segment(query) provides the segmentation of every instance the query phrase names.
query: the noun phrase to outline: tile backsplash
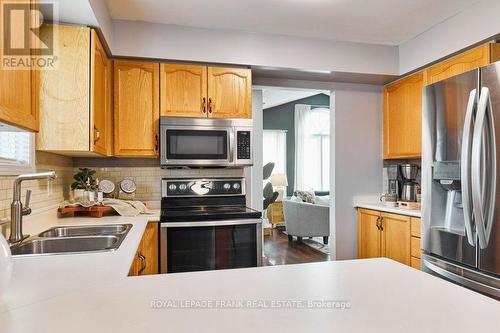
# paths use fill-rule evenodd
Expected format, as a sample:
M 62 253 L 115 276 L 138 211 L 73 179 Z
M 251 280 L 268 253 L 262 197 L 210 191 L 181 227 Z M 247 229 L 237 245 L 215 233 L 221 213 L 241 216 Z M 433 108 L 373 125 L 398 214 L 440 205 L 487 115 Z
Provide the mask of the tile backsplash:
M 133 180 L 138 187 L 134 199 L 144 201 L 159 201 L 161 197 L 161 177 L 177 177 L 181 178 L 196 177 L 244 177 L 244 169 L 215 168 L 211 169 L 160 169 L 157 159 L 79 158 L 72 158 L 44 152 L 36 152 L 36 167 L 37 171 L 48 170 L 56 171 L 57 178 L 52 183 L 50 196 L 48 192 L 48 180 L 37 180 L 23 182 L 22 191 L 23 203 L 26 189 L 32 189 L 31 206 L 34 209 L 55 205 L 70 198 L 70 188 L 73 176 L 80 167 L 87 167 L 96 170 L 97 177 L 101 180 L 107 179 L 115 183 L 118 189 L 119 182 L 127 177 Z M 10 217 L 10 207 L 12 200 L 13 182 L 16 176 L 0 176 L 0 218 Z
M 56 171 L 57 178 L 52 181 L 50 194 L 47 180 L 36 180 L 26 181 L 22 183 L 22 199 L 24 203 L 25 192 L 28 188 L 32 190 L 31 202 L 30 207 L 34 209 L 45 207 L 57 204 L 69 196 L 69 189 L 73 173 L 73 162 L 71 158 L 41 152 L 37 152 L 36 157 L 36 167 L 37 171 L 41 171 L 52 170 Z M 0 176 L 0 218 L 10 218 L 10 206 L 12 201 L 13 191 L 13 182 L 16 176 Z

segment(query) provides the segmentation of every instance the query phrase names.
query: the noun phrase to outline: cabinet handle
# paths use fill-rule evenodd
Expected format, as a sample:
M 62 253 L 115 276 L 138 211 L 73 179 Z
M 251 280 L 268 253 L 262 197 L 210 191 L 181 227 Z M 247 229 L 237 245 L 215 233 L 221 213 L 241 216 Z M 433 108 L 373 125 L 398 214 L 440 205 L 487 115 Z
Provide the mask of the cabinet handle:
M 94 144 L 98 142 L 100 139 L 100 130 L 96 127 L 94 125 Z
M 379 231 L 380 229 L 380 217 L 381 216 L 377 217 L 376 222 L 376 226 Z
M 155 134 L 155 152 L 158 152 L 159 146 L 159 141 L 158 134 Z
M 202 102 L 202 113 L 206 113 L 206 99 L 207 98 L 203 97 Z
M 380 230 L 383 231 L 384 230 L 383 223 L 383 219 L 385 218 L 381 217 L 380 222 Z
M 141 267 L 138 272 L 139 275 L 143 273 L 143 272 L 146 268 L 147 264 L 146 263 L 146 258 L 143 254 L 139 252 L 138 255 L 138 257 L 141 261 Z
M 212 98 L 209 98 L 208 109 L 208 110 L 211 115 L 212 111 Z

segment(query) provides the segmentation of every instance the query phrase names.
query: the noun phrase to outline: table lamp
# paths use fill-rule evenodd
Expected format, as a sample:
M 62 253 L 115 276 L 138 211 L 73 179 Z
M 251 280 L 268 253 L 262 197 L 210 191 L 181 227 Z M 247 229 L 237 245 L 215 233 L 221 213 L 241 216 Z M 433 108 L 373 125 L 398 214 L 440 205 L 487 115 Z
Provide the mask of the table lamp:
M 283 197 L 284 187 L 288 186 L 287 177 L 285 174 L 275 174 L 271 176 L 271 182 L 273 186 L 274 188 L 275 186 L 277 193 L 278 191 L 278 196 L 277 201 L 282 201 Z

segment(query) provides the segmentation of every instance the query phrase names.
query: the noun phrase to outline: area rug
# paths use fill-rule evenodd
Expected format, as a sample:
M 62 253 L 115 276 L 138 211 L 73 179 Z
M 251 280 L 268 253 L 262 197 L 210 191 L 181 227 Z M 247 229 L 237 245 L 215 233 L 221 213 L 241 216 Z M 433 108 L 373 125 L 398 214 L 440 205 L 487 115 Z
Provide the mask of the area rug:
M 326 245 L 322 243 L 324 242 L 322 237 L 314 237 L 310 238 L 304 237 L 302 239 L 302 243 L 319 251 L 325 254 L 330 255 L 332 254 L 330 250 L 330 243 Z M 286 231 L 280 228 L 276 228 L 278 229 L 284 234 L 288 235 Z M 294 241 L 296 241 L 296 238 L 294 238 Z

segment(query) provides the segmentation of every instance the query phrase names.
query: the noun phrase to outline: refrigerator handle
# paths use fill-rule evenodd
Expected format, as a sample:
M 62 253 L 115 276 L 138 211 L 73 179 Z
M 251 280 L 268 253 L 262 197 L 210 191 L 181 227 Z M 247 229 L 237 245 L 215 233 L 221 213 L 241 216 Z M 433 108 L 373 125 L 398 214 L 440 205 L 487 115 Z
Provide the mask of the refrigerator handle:
M 471 174 L 473 209 L 480 249 L 487 248 L 492 228 L 496 196 L 496 145 L 495 130 L 491 104 L 490 93 L 488 87 L 483 87 L 479 99 L 477 113 L 475 121 L 472 148 L 472 159 Z M 482 164 L 488 160 L 490 164 L 488 168 Z M 485 137 L 485 125 L 488 126 L 487 131 L 488 137 Z M 484 186 L 488 186 L 490 191 L 486 192 Z M 489 178 L 486 182 L 485 178 L 490 171 Z M 483 152 L 489 155 L 484 157 Z
M 471 246 L 475 246 L 475 240 L 476 236 L 472 227 L 472 219 L 473 213 L 471 197 L 470 171 L 472 142 L 471 138 L 473 125 L 473 115 L 476 103 L 477 89 L 473 89 L 470 93 L 467 106 L 463 131 L 461 150 L 461 184 L 462 200 L 466 234 L 468 242 Z

